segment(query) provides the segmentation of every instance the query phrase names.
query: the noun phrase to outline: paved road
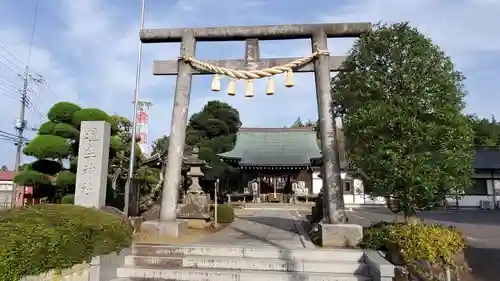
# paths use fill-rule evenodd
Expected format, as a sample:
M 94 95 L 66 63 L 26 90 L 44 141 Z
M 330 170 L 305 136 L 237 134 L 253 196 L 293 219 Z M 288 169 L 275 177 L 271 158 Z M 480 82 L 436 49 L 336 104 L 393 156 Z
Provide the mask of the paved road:
M 277 210 L 253 209 L 248 210 L 247 209 L 237 212 L 237 217 L 233 223 L 222 230 L 204 239 L 204 243 L 215 244 L 228 244 L 253 247 L 270 246 L 278 247 L 287 249 L 304 248 L 304 245 L 301 236 L 295 226 L 294 219 L 294 215 L 295 211 L 291 211 L 286 209 Z
M 475 277 L 480 281 L 496 281 L 500 280 L 498 273 L 500 269 L 500 211 L 460 210 L 462 211 L 449 211 L 421 212 L 417 216 L 421 218 L 427 223 L 437 223 L 448 226 L 454 225 L 468 238 L 470 246 L 466 253 L 467 259 Z M 366 208 L 354 209 L 348 212 L 349 222 L 366 226 L 378 221 L 394 221 L 395 219 L 402 220 L 402 216 L 397 216 L 384 207 L 378 208 Z M 307 212 L 299 212 L 303 216 L 307 215 Z

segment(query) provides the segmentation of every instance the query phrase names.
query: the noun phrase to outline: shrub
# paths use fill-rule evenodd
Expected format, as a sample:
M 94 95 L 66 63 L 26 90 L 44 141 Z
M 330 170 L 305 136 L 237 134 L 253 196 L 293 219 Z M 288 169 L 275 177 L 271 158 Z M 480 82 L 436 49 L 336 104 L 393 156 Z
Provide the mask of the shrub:
M 19 209 L 5 210 L 0 218 L 0 234 L 2 238 L 0 242 L 0 281 L 15 281 L 29 275 L 38 275 L 44 272 L 69 268 L 76 264 L 90 261 L 93 256 L 103 255 L 123 249 L 131 244 L 132 230 L 128 223 L 120 217 L 95 209 L 71 205 L 63 204 L 59 205 L 37 205 Z
M 81 122 L 86 121 L 110 121 L 109 115 L 103 111 L 99 109 L 95 108 L 84 108 L 80 110 L 75 112 L 72 119 L 72 124 L 80 128 Z
M 14 176 L 13 181 L 17 184 L 25 186 L 29 186 L 43 184 L 50 184 L 50 178 L 45 174 L 36 171 L 30 170 L 25 170 L 20 172 Z
M 66 195 L 61 199 L 61 203 L 64 204 L 74 204 L 74 194 L 67 194 L 69 195 Z
M 60 122 L 64 122 L 68 123 L 72 121 L 72 118 L 75 113 L 81 109 L 78 105 L 68 102 L 58 102 L 52 106 L 47 115 L 48 119 L 53 122 L 56 123 Z
M 458 230 L 452 227 L 445 227 L 438 224 L 428 225 L 415 220 L 409 223 L 385 222 L 379 222 L 366 229 L 365 228 L 363 241 L 361 246 L 365 248 L 369 248 L 377 250 L 394 250 L 398 251 L 406 266 L 413 266 L 415 262 L 422 261 L 426 261 L 431 264 L 453 269 L 457 269 L 457 265 L 454 261 L 458 253 L 462 252 L 467 246 L 466 240 Z
M 360 246 L 363 248 L 378 250 L 387 250 L 387 247 L 390 242 L 390 237 L 389 237 L 391 229 L 398 223 L 396 222 L 390 222 L 382 221 L 377 223 L 376 223 L 369 227 L 364 229 L 364 236 Z
M 409 264 L 413 261 L 420 261 L 424 260 L 434 264 L 441 265 L 450 268 L 455 268 L 454 260 L 457 254 L 465 249 L 467 245 L 466 240 L 459 231 L 454 228 L 448 228 L 437 224 L 433 225 L 428 225 L 421 223 L 415 224 L 402 224 L 392 229 L 389 236 L 392 241 L 395 241 L 404 260 L 405 264 Z
M 231 205 L 227 204 L 222 204 L 217 206 L 217 219 L 219 223 L 229 223 L 233 222 L 235 218 L 235 214 L 234 209 Z
M 67 140 L 62 137 L 58 136 L 50 135 L 39 135 L 32 139 L 28 144 L 23 150 L 24 154 L 30 156 L 35 157 L 39 159 L 44 159 L 48 158 L 53 159 L 65 158 L 69 155 L 70 151 L 70 145 Z

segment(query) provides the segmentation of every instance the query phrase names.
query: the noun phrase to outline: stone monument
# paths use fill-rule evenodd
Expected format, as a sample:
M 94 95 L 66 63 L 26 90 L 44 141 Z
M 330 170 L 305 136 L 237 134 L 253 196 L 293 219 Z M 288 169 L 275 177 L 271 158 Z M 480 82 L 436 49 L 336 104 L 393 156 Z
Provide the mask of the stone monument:
M 186 175 L 190 178 L 191 184 L 189 187 L 183 200 L 183 204 L 179 210 L 178 218 L 188 221 L 188 226 L 194 228 L 204 228 L 207 226 L 211 216 L 210 207 L 210 196 L 204 193 L 199 183 L 200 178 L 204 175 L 201 168 L 207 164 L 204 160 L 199 159 L 199 149 L 195 146 L 192 151 L 192 156 L 186 157 L 185 164 L 189 166 L 189 170 Z
M 77 172 L 75 193 L 74 204 L 87 207 L 101 208 L 105 206 L 107 182 L 109 154 L 111 125 L 104 121 L 83 121 L 81 125 L 80 141 L 79 146 Z

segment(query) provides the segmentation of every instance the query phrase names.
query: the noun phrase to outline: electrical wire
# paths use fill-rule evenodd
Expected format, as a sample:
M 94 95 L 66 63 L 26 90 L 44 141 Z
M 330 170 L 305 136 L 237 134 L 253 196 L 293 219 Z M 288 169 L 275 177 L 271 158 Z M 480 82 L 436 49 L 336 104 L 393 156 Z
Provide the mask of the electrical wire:
M 28 66 L 29 68 L 31 58 L 33 45 L 34 41 L 35 31 L 37 24 L 39 8 L 39 0 L 36 1 L 35 12 L 33 22 L 31 35 L 31 39 L 29 47 L 28 59 L 27 60 L 26 67 L 28 70 Z

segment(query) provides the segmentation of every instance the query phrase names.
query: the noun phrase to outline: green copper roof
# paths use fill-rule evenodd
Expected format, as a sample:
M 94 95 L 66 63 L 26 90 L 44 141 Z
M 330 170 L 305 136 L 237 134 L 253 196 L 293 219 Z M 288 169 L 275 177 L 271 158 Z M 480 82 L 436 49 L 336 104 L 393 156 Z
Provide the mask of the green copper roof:
M 321 153 L 318 147 L 315 133 L 312 128 L 278 128 L 274 129 L 268 128 L 241 128 L 237 135 L 236 147 L 231 151 L 219 154 L 222 158 L 239 160 L 239 164 L 245 166 L 296 166 L 311 165 L 311 159 L 316 159 L 321 158 Z

